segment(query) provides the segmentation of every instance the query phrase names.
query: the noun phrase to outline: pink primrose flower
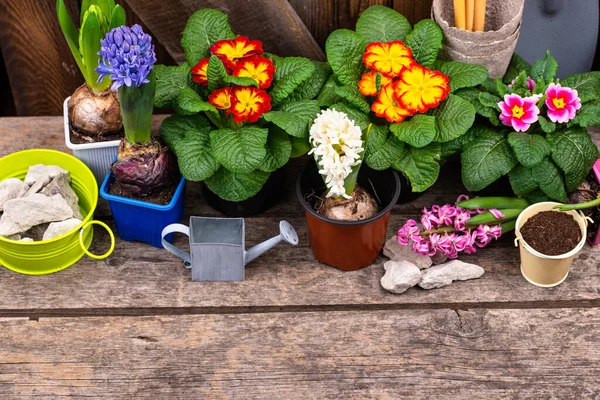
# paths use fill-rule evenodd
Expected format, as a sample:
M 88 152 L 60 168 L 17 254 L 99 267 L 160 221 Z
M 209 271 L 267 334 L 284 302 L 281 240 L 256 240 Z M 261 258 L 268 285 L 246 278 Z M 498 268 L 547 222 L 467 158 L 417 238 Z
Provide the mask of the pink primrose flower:
M 539 99 L 538 95 L 524 98 L 516 94 L 506 94 L 504 97 L 504 101 L 499 102 L 498 105 L 501 110 L 500 119 L 504 125 L 512 126 L 515 131 L 520 132 L 526 132 L 532 124 L 538 121 L 540 111 L 536 104 Z
M 557 123 L 565 123 L 575 118 L 577 110 L 581 109 L 581 102 L 577 90 L 572 89 L 567 87 L 563 87 L 559 84 L 551 83 L 546 91 L 547 96 L 545 102 L 548 109 L 547 115 L 551 121 Z

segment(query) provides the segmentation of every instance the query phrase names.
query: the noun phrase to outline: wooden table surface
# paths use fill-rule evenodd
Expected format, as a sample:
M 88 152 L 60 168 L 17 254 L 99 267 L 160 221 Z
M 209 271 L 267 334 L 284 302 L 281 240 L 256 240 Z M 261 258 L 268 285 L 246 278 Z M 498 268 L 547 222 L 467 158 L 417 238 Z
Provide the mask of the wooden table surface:
M 299 246 L 280 245 L 248 265 L 244 283 L 192 283 L 191 274 L 171 253 L 142 244 L 118 241 L 113 255 L 103 262 L 84 258 L 77 265 L 54 275 L 32 277 L 0 268 L 0 399 L 23 397 L 150 398 L 158 399 L 243 398 L 289 399 L 302 398 L 374 398 L 393 399 L 408 395 L 417 398 L 538 398 L 583 399 L 600 397 L 600 250 L 586 246 L 577 257 L 567 280 L 557 288 L 543 289 L 528 284 L 519 272 L 519 255 L 510 237 L 503 238 L 477 254 L 460 258 L 481 265 L 486 271 L 482 278 L 428 291 L 416 287 L 399 296 L 381 289 L 382 265 L 373 266 L 354 272 L 342 272 L 315 262 L 308 245 L 303 211 L 291 189 L 300 165 L 296 160 L 287 167 L 288 178 L 283 202 L 260 216 L 246 218 L 246 239 L 248 248 L 278 233 L 278 221 L 285 218 L 299 231 Z M 50 148 L 68 151 L 64 144 L 62 117 L 0 118 L 0 156 L 28 148 Z M 396 206 L 392 212 L 388 236 L 425 206 L 454 201 L 463 190 L 457 166 L 446 165 L 437 184 L 413 202 Z M 190 183 L 186 198 L 185 215 L 218 216 L 202 199 L 199 183 Z M 99 253 L 107 247 L 107 237 L 98 229 L 92 249 Z M 112 224 L 107 204 L 101 199 L 95 217 Z M 184 237 L 177 237 L 176 244 L 186 248 Z M 600 131 L 593 132 L 594 140 L 600 144 Z M 156 117 L 155 129 L 162 118 Z

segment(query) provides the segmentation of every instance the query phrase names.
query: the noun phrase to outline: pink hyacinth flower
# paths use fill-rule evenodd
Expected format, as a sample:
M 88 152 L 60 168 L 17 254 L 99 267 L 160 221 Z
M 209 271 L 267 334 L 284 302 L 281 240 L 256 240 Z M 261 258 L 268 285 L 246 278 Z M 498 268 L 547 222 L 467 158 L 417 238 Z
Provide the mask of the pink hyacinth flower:
M 528 76 L 526 81 L 526 85 L 528 89 L 532 94 L 534 89 L 535 89 L 536 83 L 532 78 Z M 516 78 L 511 81 L 511 84 L 508 85 L 509 88 L 512 89 L 514 84 L 515 84 Z
M 410 240 L 414 237 L 419 236 L 420 231 L 417 225 L 416 221 L 411 219 L 407 221 L 405 225 L 398 231 L 397 238 L 399 244 L 404 245 L 408 245 Z
M 512 126 L 515 131 L 520 132 L 524 132 L 528 130 L 530 126 L 538 120 L 540 111 L 536 104 L 540 97 L 535 96 L 524 98 L 516 94 L 506 94 L 504 97 L 504 101 L 499 102 L 498 105 L 501 109 L 501 113 L 499 117 L 503 124 L 508 126 Z
M 440 223 L 439 219 L 435 216 L 433 212 L 429 212 L 426 207 L 423 210 L 423 214 L 420 219 L 421 223 L 421 224 L 425 230 L 430 230 L 434 228 L 437 228 L 440 224 Z
M 471 217 L 471 213 L 468 211 L 461 211 L 461 212 L 457 214 L 456 218 L 454 220 L 454 226 L 457 231 L 461 231 L 461 232 L 466 230 L 466 223 Z
M 493 218 L 500 219 L 504 218 L 504 214 L 497 209 L 489 209 L 490 213 L 495 217 Z
M 435 249 L 432 248 L 429 238 L 419 237 L 415 237 L 414 239 L 412 248 L 415 253 L 426 256 L 431 256 L 435 254 Z
M 551 121 L 557 123 L 565 123 L 575 118 L 577 110 L 581 109 L 581 102 L 577 90 L 572 89 L 567 87 L 563 87 L 559 84 L 551 83 L 546 91 L 547 98 L 546 98 L 545 103 L 548 108 L 548 116 Z

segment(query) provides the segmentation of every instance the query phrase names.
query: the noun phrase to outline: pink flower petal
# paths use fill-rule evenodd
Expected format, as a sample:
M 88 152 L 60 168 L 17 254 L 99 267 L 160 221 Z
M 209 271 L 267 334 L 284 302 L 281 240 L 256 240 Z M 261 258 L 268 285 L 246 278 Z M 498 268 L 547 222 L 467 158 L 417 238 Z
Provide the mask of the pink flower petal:
M 504 218 L 504 214 L 503 214 L 497 209 L 489 209 L 490 213 L 497 219 L 501 219 Z
M 512 118 L 510 116 L 506 116 L 500 113 L 499 118 L 503 124 L 507 126 L 511 126 L 511 122 Z
M 498 105 L 501 110 L 502 114 L 509 117 L 512 116 L 512 112 L 510 107 L 504 102 L 499 102 Z
M 530 126 L 530 124 L 528 124 L 519 119 L 515 118 L 512 118 L 511 123 L 513 128 L 518 132 L 524 132 L 528 130 Z

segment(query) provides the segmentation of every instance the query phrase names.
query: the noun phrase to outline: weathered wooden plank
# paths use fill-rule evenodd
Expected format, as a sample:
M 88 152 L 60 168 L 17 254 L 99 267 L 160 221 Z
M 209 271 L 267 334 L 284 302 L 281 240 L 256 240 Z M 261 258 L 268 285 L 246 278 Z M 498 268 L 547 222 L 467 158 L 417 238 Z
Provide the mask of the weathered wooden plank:
M 277 399 L 315 398 L 324 399 L 355 398 L 445 398 L 576 399 L 593 398 L 600 390 L 600 357 L 599 346 L 600 313 L 598 309 L 520 310 L 442 310 L 356 312 L 284 313 L 188 316 L 65 318 L 31 320 L 6 318 L 0 321 L 4 338 L 0 343 L 0 396 L 5 399 L 29 396 L 48 398 L 66 397 L 123 398 L 212 398 Z
M 180 44 L 181 36 L 189 16 L 199 9 L 204 8 L 215 8 L 229 15 L 231 25 L 235 32 L 263 41 L 266 51 L 283 56 L 302 56 L 319 60 L 324 59 L 324 54 L 287 0 L 256 0 L 252 1 L 214 0 L 172 0 L 168 2 L 157 0 L 124 0 L 152 32 L 176 61 L 183 62 L 185 58 Z
M 292 162 L 288 168 L 289 176 L 282 203 L 260 216 L 247 218 L 247 247 L 275 236 L 279 219 L 286 219 L 297 228 L 301 241 L 299 246 L 280 245 L 259 258 L 248 267 L 246 281 L 237 283 L 192 283 L 189 271 L 184 269 L 180 261 L 169 253 L 140 243 L 118 242 L 114 254 L 102 263 L 85 258 L 74 267 L 54 275 L 41 277 L 22 276 L 0 268 L 0 315 L 47 315 L 122 313 L 149 313 L 156 308 L 175 313 L 178 307 L 188 308 L 188 312 L 208 312 L 211 308 L 230 307 L 235 309 L 281 307 L 376 307 L 384 308 L 441 307 L 448 304 L 495 307 L 510 305 L 522 307 L 558 306 L 600 306 L 600 250 L 586 246 L 575 262 L 566 283 L 552 289 L 542 289 L 530 285 L 520 276 L 518 252 L 509 236 L 472 256 L 464 256 L 463 260 L 478 263 L 486 269 L 486 275 L 475 281 L 455 283 L 446 288 L 429 291 L 415 288 L 402 295 L 393 295 L 381 289 L 379 282 L 384 270 L 380 266 L 347 273 L 316 263 L 309 249 L 303 211 L 295 199 L 293 183 L 301 163 Z M 61 118 L 0 118 L 0 155 L 26 148 L 41 147 L 65 149 L 63 144 Z M 435 203 L 453 202 L 462 188 L 458 171 L 446 164 L 442 177 L 435 186 L 413 202 L 395 207 L 390 221 L 389 236 L 407 220 L 416 217 L 420 209 Z M 199 183 L 191 183 L 188 189 L 185 216 L 195 215 L 214 216 L 219 214 L 208 206 L 202 198 Z M 106 235 L 99 230 L 93 249 L 101 254 L 108 245 Z M 96 217 L 107 220 L 109 214 L 108 208 L 102 200 Z M 177 244 L 186 248 L 185 238 L 178 237 Z M 600 138 L 600 131 L 596 130 L 594 136 L 597 143 Z M 163 116 L 155 119 L 155 131 Z
M 409 21 L 413 25 L 414 25 L 421 20 L 431 18 L 431 9 L 433 0 L 421 0 L 417 1 L 409 0 L 393 0 L 393 8 L 397 11 L 404 15 Z

